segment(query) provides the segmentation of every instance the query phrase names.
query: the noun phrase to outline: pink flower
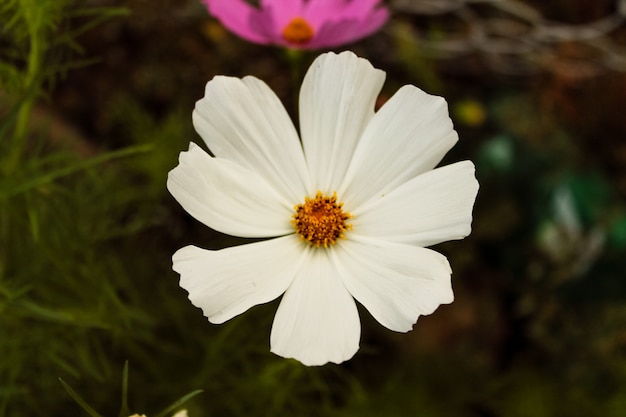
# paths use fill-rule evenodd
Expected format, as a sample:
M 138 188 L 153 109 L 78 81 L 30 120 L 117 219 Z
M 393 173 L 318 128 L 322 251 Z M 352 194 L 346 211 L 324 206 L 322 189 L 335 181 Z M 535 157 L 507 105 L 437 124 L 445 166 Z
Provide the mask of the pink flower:
M 317 49 L 331 47 L 357 41 L 379 30 L 389 17 L 389 11 L 381 4 L 381 0 L 260 0 L 260 8 L 249 5 L 245 0 L 203 0 L 211 14 L 232 32 L 249 41 L 261 44 L 273 44 L 296 49 Z

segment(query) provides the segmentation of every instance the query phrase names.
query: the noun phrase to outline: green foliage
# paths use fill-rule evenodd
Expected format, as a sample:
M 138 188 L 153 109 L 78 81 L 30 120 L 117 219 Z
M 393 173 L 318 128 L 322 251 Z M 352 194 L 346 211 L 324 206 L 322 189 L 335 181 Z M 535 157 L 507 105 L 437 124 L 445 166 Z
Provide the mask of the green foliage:
M 121 407 L 118 417 L 127 417 L 131 415 L 131 412 L 128 406 L 128 362 L 126 362 L 124 366 L 122 381 L 122 398 Z M 87 413 L 92 417 L 102 417 L 79 395 L 67 384 L 61 379 L 60 380 L 63 387 L 68 393 L 83 409 Z M 164 417 L 171 412 L 178 409 L 190 399 L 202 392 L 202 390 L 197 390 L 188 394 L 177 400 L 155 416 L 156 417 Z

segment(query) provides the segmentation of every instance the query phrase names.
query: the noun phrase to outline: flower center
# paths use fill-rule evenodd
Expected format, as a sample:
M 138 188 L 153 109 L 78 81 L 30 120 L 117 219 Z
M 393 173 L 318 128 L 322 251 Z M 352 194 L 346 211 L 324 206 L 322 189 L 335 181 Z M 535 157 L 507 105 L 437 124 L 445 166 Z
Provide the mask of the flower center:
M 335 244 L 338 238 L 345 238 L 343 232 L 351 228 L 351 224 L 346 224 L 347 220 L 352 217 L 348 212 L 342 210 L 343 203 L 337 203 L 336 191 L 332 197 L 324 195 L 319 190 L 314 198 L 305 197 L 305 202 L 294 207 L 295 211 L 292 222 L 301 239 L 307 241 L 315 247 L 327 247 L 330 245 Z
M 283 39 L 290 43 L 298 45 L 303 45 L 307 43 L 312 39 L 314 35 L 314 31 L 310 24 L 302 17 L 294 17 L 283 30 L 282 33 Z

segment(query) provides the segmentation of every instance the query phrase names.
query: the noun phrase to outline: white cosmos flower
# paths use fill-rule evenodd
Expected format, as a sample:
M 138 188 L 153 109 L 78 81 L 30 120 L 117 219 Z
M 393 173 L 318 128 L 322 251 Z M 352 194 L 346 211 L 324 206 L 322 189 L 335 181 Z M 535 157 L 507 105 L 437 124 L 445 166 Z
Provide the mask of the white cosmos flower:
M 195 128 L 215 157 L 191 143 L 188 151 L 180 153 L 179 165 L 170 172 L 167 184 L 169 191 L 192 216 L 212 229 L 231 235 L 250 238 L 271 237 L 265 241 L 214 251 L 187 245 L 173 255 L 173 269 L 181 275 L 180 286 L 189 292 L 189 299 L 214 323 L 222 323 L 257 305 L 282 297 L 271 329 L 271 351 L 278 355 L 298 360 L 307 365 L 339 363 L 351 358 L 359 348 L 360 324 L 355 298 L 384 326 L 396 332 L 409 332 L 420 315 L 430 314 L 441 304 L 452 303 L 451 270 L 445 256 L 424 247 L 467 236 L 471 231 L 472 210 L 478 188 L 472 162 L 465 161 L 434 169 L 457 140 L 444 98 L 432 96 L 411 85 L 404 86 L 375 114 L 375 101 L 384 81 L 385 74 L 351 52 L 323 54 L 315 60 L 305 77 L 299 96 L 301 139 L 280 101 L 266 84 L 254 77 L 236 78 L 219 76 L 207 83 L 204 98 L 198 101 L 192 116 Z

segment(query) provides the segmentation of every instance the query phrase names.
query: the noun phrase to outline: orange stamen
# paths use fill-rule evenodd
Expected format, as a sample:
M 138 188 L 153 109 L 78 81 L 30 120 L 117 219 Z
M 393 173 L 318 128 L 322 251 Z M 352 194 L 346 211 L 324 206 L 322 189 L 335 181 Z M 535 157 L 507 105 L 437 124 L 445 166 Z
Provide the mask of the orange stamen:
M 292 44 L 297 45 L 305 45 L 312 39 L 314 35 L 314 31 L 310 24 L 306 20 L 301 17 L 294 17 L 283 30 L 282 33 L 283 39 Z
M 350 224 L 345 224 L 347 220 L 352 217 L 348 212 L 342 210 L 343 203 L 338 203 L 336 193 L 331 197 L 323 195 L 319 190 L 314 198 L 305 197 L 305 202 L 296 206 L 292 222 L 301 239 L 305 240 L 315 247 L 326 247 L 336 243 L 337 239 L 344 238 L 344 232 L 352 227 Z

